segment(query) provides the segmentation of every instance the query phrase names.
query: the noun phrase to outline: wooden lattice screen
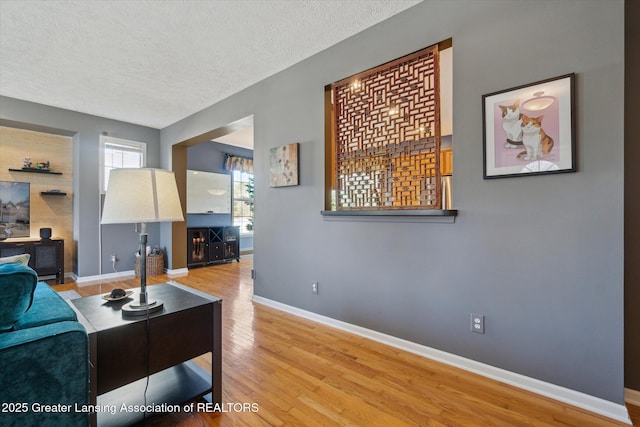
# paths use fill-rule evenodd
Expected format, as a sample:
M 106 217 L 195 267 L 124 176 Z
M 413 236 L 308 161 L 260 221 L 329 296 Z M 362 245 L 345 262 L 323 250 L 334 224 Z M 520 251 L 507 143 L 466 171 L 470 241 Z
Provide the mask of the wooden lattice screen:
M 439 92 L 438 49 L 436 45 L 333 84 L 332 84 L 334 123 L 334 188 L 336 192 L 335 205 L 338 210 L 409 209 L 441 209 Z

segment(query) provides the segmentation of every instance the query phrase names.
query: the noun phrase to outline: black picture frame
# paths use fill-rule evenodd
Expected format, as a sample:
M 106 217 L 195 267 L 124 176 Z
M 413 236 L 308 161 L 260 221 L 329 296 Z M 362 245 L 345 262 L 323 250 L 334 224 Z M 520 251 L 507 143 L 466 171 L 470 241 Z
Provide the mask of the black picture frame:
M 511 177 L 554 174 L 576 172 L 575 109 L 575 74 L 572 73 L 487 94 L 482 96 L 483 126 L 483 179 Z

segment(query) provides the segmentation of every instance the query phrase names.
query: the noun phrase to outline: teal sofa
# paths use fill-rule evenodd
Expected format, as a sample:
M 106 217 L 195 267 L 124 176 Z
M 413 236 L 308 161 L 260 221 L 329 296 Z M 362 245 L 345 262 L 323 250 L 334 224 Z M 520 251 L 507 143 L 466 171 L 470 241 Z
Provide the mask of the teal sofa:
M 89 403 L 89 362 L 87 333 L 68 304 L 46 283 L 38 282 L 37 274 L 28 266 L 18 263 L 0 263 L 0 426 L 51 426 L 60 427 L 85 426 L 89 424 L 89 414 L 76 410 Z

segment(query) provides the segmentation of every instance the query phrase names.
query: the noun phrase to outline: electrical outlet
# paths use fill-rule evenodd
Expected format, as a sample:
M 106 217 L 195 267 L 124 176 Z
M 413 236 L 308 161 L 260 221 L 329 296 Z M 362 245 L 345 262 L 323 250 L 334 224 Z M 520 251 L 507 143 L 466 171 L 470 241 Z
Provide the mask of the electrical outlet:
M 115 255 L 111 255 L 111 259 L 110 257 L 112 263 L 115 263 L 117 260 L 117 255 L 113 254 Z
M 484 334 L 485 332 L 485 322 L 484 315 L 478 314 L 473 314 L 472 312 L 471 317 L 471 328 L 472 332 L 475 332 L 480 334 Z
M 317 281 L 313 281 L 312 284 L 312 292 L 313 294 L 317 294 L 319 293 L 318 288 L 318 283 Z

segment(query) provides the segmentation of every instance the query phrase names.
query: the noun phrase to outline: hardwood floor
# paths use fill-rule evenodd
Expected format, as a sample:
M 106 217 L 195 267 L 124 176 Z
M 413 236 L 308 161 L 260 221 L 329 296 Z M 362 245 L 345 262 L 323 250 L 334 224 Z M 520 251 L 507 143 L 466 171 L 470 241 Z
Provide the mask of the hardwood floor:
M 630 417 L 632 421 L 634 426 L 640 426 L 640 407 L 638 406 L 631 405 L 627 404 L 628 409 Z
M 164 415 L 147 421 L 150 426 L 407 426 L 613 426 L 625 424 L 464 371 L 252 302 L 253 287 L 250 275 L 253 263 L 251 257 L 243 257 L 240 262 L 190 270 L 188 276 L 174 278 L 178 282 L 223 298 L 223 397 L 226 413 L 194 412 Z M 57 290 L 76 290 L 82 297 L 109 292 L 114 288 L 134 288 L 139 285 L 136 279 L 78 287 L 75 283 L 53 286 Z M 211 367 L 211 357 L 203 356 L 196 361 L 208 371 Z M 149 285 L 168 281 L 167 276 L 148 277 Z M 631 411 L 636 426 L 640 424 L 640 408 L 632 407 Z

